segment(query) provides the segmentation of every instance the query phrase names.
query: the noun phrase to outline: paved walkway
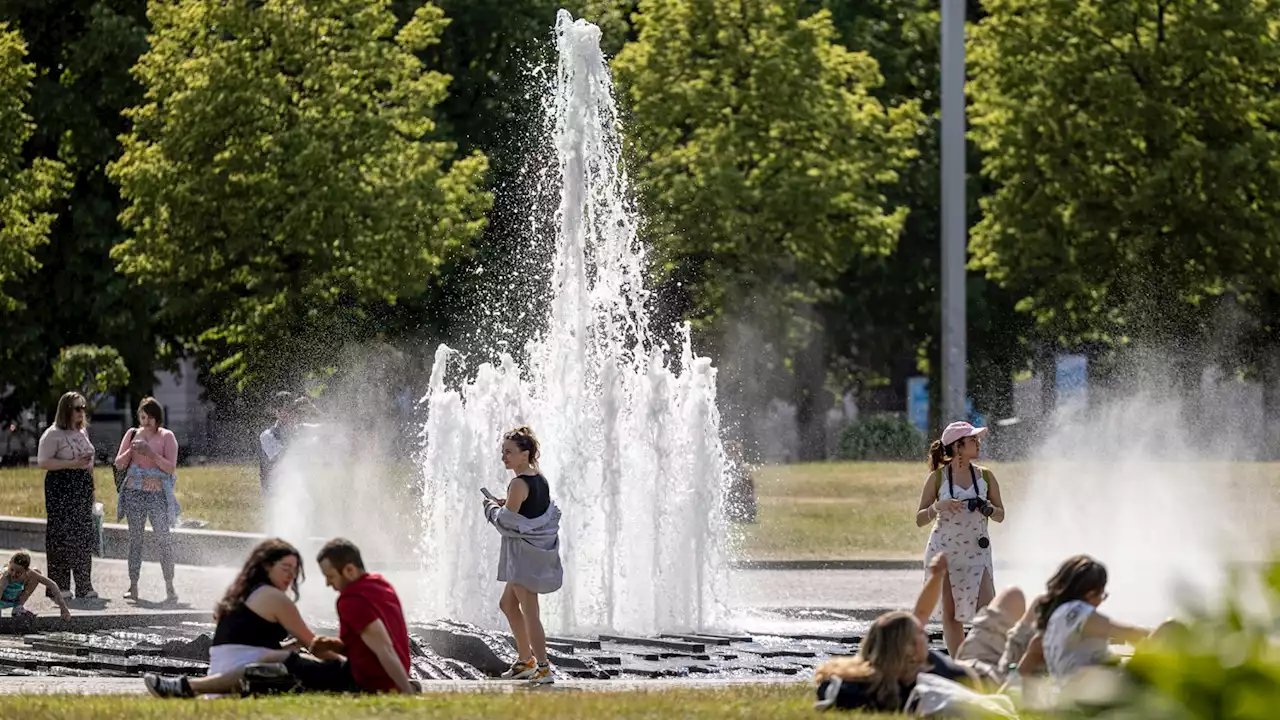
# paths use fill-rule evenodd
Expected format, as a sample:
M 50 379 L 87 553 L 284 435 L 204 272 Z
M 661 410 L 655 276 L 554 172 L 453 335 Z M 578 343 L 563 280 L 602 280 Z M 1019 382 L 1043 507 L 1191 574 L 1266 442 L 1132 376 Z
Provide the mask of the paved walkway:
M 140 598 L 137 602 L 127 600 L 123 597 L 128 588 L 127 561 L 94 558 L 93 571 L 94 589 L 101 595 L 99 600 L 69 600 L 73 614 L 136 614 L 144 616 L 158 609 L 195 610 L 208 610 L 211 614 L 214 605 L 234 578 L 236 570 L 229 568 L 212 568 L 178 565 L 175 574 L 175 588 L 179 597 L 179 603 L 175 605 L 164 604 L 165 588 L 159 565 L 152 563 L 144 564 L 139 585 Z M 26 606 L 40 615 L 57 615 L 57 604 L 38 589 Z M 43 554 L 32 553 L 33 567 L 45 569 L 48 562 Z M 14 550 L 0 550 L 0 561 L 6 561 Z
M 796 607 L 853 609 L 907 607 L 913 602 L 922 582 L 922 573 L 916 570 L 759 570 L 734 570 L 730 576 L 730 600 L 732 606 L 743 609 Z M 180 600 L 177 606 L 162 605 L 165 589 L 159 566 L 154 563 L 144 563 L 140 583 L 141 600 L 135 602 L 122 599 L 128 587 L 127 562 L 119 560 L 95 558 L 93 566 L 94 584 L 102 599 L 96 601 L 71 601 L 73 613 L 123 613 L 145 615 L 160 608 L 210 611 L 235 577 L 236 568 L 179 565 L 176 569 L 175 584 Z M 318 570 L 311 566 L 302 589 L 301 607 L 306 614 L 319 620 L 333 620 L 334 593 L 324 586 Z M 41 615 L 57 613 L 56 604 L 37 591 L 27 607 Z M 391 571 L 386 574 L 393 584 L 411 587 L 409 571 Z M 47 565 L 44 555 L 37 553 L 33 555 L 33 567 L 43 568 Z M 0 560 L 7 559 L 13 550 L 0 550 Z M 406 610 L 413 604 L 407 599 Z
M 6 677 L 0 684 L 0 695 L 35 694 L 142 695 L 147 693 L 140 679 L 104 679 L 39 676 L 35 677 Z M 690 678 L 686 679 L 614 680 L 559 680 L 549 688 L 537 688 L 537 692 L 565 690 L 604 692 L 617 691 L 659 691 L 675 689 L 712 689 L 735 685 L 801 685 L 800 681 L 781 682 L 777 680 L 725 679 L 714 680 Z M 433 693 L 456 692 L 483 692 L 504 693 L 530 690 L 527 683 L 506 681 L 445 681 L 422 681 L 424 692 Z
M 759 633 L 832 632 L 831 620 L 788 619 L 762 609 L 802 608 L 866 609 L 876 607 L 904 607 L 912 602 L 920 586 L 921 574 L 914 570 L 778 570 L 761 569 L 732 571 L 730 591 L 742 630 Z M 162 605 L 164 584 L 157 564 L 144 563 L 140 587 L 142 600 L 135 602 L 122 599 L 128 583 L 125 561 L 94 559 L 94 585 L 103 598 L 98 601 L 71 601 L 73 614 L 137 614 L 140 625 Z M 0 694 L 144 694 L 145 689 L 137 679 L 49 677 L 5 677 L 0 684 Z M 174 582 L 180 598 L 179 610 L 210 611 L 235 576 L 237 569 L 179 565 Z M 777 679 L 706 680 L 694 679 L 562 681 L 555 688 L 592 691 L 659 690 L 675 687 L 719 687 L 739 683 L 778 683 Z M 334 593 L 324 586 L 318 571 L 312 571 L 303 587 L 301 607 L 308 619 L 317 622 L 334 622 Z M 523 692 L 524 684 L 492 681 L 436 681 L 425 683 L 429 692 Z M 30 602 L 31 609 L 42 615 L 56 615 L 56 605 L 39 591 Z M 396 571 L 386 573 L 393 584 L 413 585 L 410 572 Z M 44 568 L 47 563 L 43 554 L 33 554 L 33 566 Z M 0 561 L 13 551 L 0 550 Z
M 855 609 L 872 608 L 907 608 L 913 605 L 924 581 L 924 573 L 918 569 L 905 570 L 737 570 L 730 574 L 732 604 L 736 607 L 813 607 Z

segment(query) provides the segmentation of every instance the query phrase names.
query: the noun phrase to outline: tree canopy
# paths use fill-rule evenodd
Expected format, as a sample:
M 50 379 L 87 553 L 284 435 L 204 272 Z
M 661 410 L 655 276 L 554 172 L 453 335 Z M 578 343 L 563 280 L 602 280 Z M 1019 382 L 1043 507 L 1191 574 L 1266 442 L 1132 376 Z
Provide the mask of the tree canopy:
M 174 0 L 0 0 L 0 401 L 0 421 L 46 402 L 60 349 L 81 346 L 116 349 L 128 373 L 127 395 L 150 392 L 156 370 L 193 356 L 214 406 L 251 410 L 263 392 L 334 374 L 363 346 L 389 347 L 417 358 L 417 348 L 440 339 L 486 356 L 528 331 L 494 321 L 540 309 L 553 188 L 534 179 L 549 161 L 543 101 L 558 6 L 599 24 L 616 74 L 628 163 L 654 264 L 653 310 L 664 326 L 693 321 L 695 347 L 721 367 L 719 392 L 728 429 L 780 397 L 796 407 L 804 458 L 824 455 L 823 415 L 838 394 L 853 390 L 864 410 L 900 410 L 910 375 L 937 377 L 939 308 L 938 5 L 936 0 L 434 0 Z M 985 0 L 966 0 L 969 24 L 969 353 L 972 396 L 985 413 L 1011 411 L 1013 376 L 1034 366 L 1046 377 L 1063 348 L 1087 352 L 1103 372 L 1119 363 L 1134 339 L 1181 345 L 1186 378 L 1211 363 L 1265 373 L 1280 388 L 1279 99 L 1280 0 Z
M 1274 91 L 1280 78 L 1280 3 L 1269 0 L 1230 0 L 1214 3 L 1173 0 L 989 0 L 987 18 L 972 32 L 972 133 L 983 152 L 982 173 L 994 183 L 994 191 L 981 200 L 983 217 L 972 232 L 973 266 L 1025 297 L 1020 306 L 1069 346 L 1091 341 L 1114 343 L 1143 332 L 1183 341 L 1204 299 L 1246 286 L 1275 287 L 1280 280 L 1280 162 L 1280 100 Z
M 34 126 L 26 108 L 34 75 L 33 66 L 25 60 L 26 47 L 19 33 L 0 22 L 0 310 L 10 313 L 21 308 L 22 302 L 9 293 L 9 284 L 30 274 L 40 266 L 32 251 L 48 241 L 49 230 L 55 216 L 49 209 L 56 196 L 65 190 L 65 169 L 60 163 L 43 157 L 27 164 L 23 155 L 24 144 L 33 133 Z
M 811 345 L 812 327 L 796 309 L 819 298 L 824 287 L 857 257 L 886 254 L 894 248 L 906 217 L 906 207 L 889 207 L 885 193 L 915 151 L 913 140 L 922 116 L 914 100 L 888 108 L 871 93 L 884 81 L 873 58 L 837 44 L 829 12 L 821 11 L 804 18 L 797 0 L 744 3 L 721 0 L 642 0 L 637 17 L 638 39 L 623 49 L 613 66 L 633 118 L 629 130 L 635 174 L 647 213 L 648 233 L 662 262 L 668 293 L 714 345 L 726 328 L 721 322 L 728 313 L 749 321 L 782 349 L 783 360 Z M 825 385 L 825 372 L 807 383 L 817 393 Z M 743 306 L 760 310 L 744 319 Z
M 121 270 L 138 284 L 161 288 L 166 298 L 161 312 L 195 330 L 186 341 L 221 356 L 216 369 L 228 371 L 240 386 L 293 371 L 321 369 L 344 339 L 358 339 L 369 307 L 427 293 L 444 263 L 467 252 L 483 227 L 490 197 L 483 187 L 486 159 L 478 152 L 452 162 L 453 143 L 434 139 L 433 108 L 445 98 L 449 77 L 425 68 L 415 54 L 436 42 L 447 21 L 436 6 L 424 3 L 400 29 L 386 0 L 281 0 L 228 4 L 212 0 L 151 4 L 151 47 L 134 69 L 146 90 L 146 103 L 127 112 L 134 125 L 110 171 L 129 204 L 122 217 L 132 236 L 112 250 Z

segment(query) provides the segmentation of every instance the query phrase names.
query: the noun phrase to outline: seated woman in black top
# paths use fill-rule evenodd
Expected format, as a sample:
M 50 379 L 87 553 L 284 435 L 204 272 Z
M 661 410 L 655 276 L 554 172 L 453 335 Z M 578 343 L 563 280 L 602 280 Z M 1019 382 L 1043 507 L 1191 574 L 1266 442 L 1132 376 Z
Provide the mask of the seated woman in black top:
M 215 610 L 214 617 L 217 623 L 211 650 L 208 675 L 204 678 L 170 677 L 146 674 L 143 679 L 149 691 L 160 697 L 190 697 L 201 694 L 238 693 L 245 666 L 256 663 L 283 662 L 295 646 L 309 647 L 316 637 L 302 619 L 295 602 L 303 575 L 300 554 L 291 544 L 279 539 L 268 539 L 257 546 Z M 285 647 L 281 644 L 290 635 L 296 641 Z
M 978 677 L 968 668 L 957 664 L 946 656 L 929 649 L 924 627 L 938 601 L 947 570 L 945 554 L 935 556 L 929 567 L 930 573 L 913 612 L 895 611 L 880 615 L 868 631 L 856 656 L 833 658 L 818 668 L 815 674 L 819 708 L 857 709 L 882 712 L 902 712 L 920 673 L 931 673 L 977 687 Z

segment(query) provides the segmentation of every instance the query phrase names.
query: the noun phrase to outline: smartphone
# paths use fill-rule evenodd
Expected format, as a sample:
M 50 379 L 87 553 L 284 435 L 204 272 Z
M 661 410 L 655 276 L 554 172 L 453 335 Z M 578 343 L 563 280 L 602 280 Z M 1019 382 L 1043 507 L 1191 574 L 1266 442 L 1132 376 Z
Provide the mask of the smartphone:
M 487 488 L 483 487 L 480 490 L 483 495 L 490 500 L 496 503 L 498 500 Z

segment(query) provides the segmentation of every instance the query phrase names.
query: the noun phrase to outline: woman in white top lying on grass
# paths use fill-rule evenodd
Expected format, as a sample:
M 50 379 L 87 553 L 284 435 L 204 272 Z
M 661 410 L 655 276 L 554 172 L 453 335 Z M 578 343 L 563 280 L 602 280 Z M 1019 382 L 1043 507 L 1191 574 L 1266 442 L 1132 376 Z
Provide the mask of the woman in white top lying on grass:
M 1115 621 L 1098 611 L 1098 607 L 1107 599 L 1107 570 L 1103 564 L 1086 555 L 1077 555 L 1066 560 L 1048 582 L 1045 594 L 1038 599 L 1036 608 L 1038 633 L 1032 640 L 1018 668 L 1023 676 L 1046 670 L 1055 682 L 1061 683 L 1079 670 L 1094 666 L 1119 664 L 1108 648 L 1112 640 L 1134 645 L 1152 636 L 1152 630 Z M 1159 629 L 1177 624 L 1171 620 Z

